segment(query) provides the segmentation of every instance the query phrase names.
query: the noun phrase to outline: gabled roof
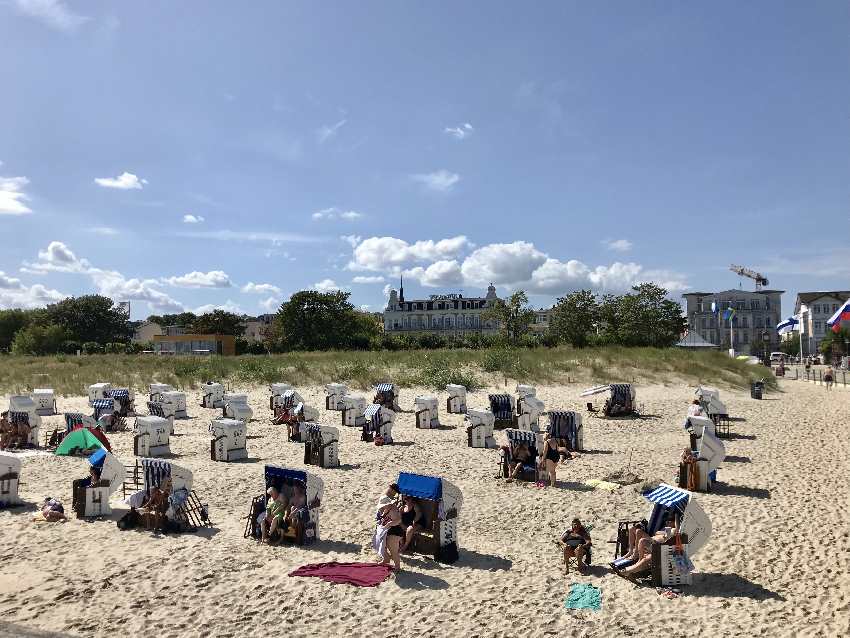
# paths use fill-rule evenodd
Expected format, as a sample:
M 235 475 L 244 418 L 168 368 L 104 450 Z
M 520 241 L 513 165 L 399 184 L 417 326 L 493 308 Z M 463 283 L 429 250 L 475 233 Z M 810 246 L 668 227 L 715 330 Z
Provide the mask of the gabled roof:
M 840 303 L 850 298 L 850 291 L 813 291 L 811 292 L 799 292 L 797 296 L 797 303 L 808 304 L 823 297 L 831 297 L 837 299 Z

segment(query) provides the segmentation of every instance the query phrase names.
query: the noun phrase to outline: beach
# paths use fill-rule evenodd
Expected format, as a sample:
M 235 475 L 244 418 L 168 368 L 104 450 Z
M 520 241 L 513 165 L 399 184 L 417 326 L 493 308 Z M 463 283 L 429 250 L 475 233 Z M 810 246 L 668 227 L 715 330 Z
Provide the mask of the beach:
M 48 495 L 60 499 L 70 511 L 72 480 L 87 475 L 86 459 L 37 455 L 23 458 L 21 498 L 32 507 L 0 510 L 0 619 L 18 626 L 73 635 L 240 636 L 271 632 L 291 636 L 334 634 L 385 636 L 618 636 L 622 635 L 825 636 L 846 635 L 850 624 L 850 453 L 850 392 L 781 379 L 780 390 L 757 402 L 746 391 L 720 389 L 734 421 L 715 492 L 695 495 L 714 527 L 708 544 L 694 558 L 693 584 L 672 600 L 614 575 L 608 567 L 618 520 L 647 518 L 651 507 L 632 484 L 609 493 L 583 483 L 627 468 L 643 479 L 674 484 L 679 458 L 689 439 L 682 423 L 695 387 L 682 384 L 636 386 L 640 419 L 584 418 L 584 454 L 559 468 L 557 489 L 497 479 L 499 451 L 467 448 L 463 416 L 445 414 L 445 393 L 440 393 L 440 421 L 453 429 L 415 430 L 412 399 L 427 389 L 402 387 L 394 432 L 395 445 L 381 447 L 360 441 L 360 430 L 340 426 L 340 413 L 325 411 L 323 387 L 298 387 L 307 404 L 319 408 L 320 422 L 340 428 L 340 468 L 304 467 L 302 444 L 286 442 L 285 427 L 271 425 L 267 387 L 234 387 L 232 391 L 248 393 L 255 420 L 248 427 L 248 460 L 230 464 L 210 461 L 208 423 L 222 411 L 200 408 L 200 392 L 189 391 L 189 420 L 177 420 L 171 443 L 173 462 L 194 472 L 194 489 L 209 508 L 214 527 L 192 534 L 158 536 L 144 531 L 120 531 L 114 523 L 125 507 L 118 504 L 112 520 L 32 523 L 33 507 Z M 287 576 L 289 571 L 309 563 L 377 560 L 370 543 L 377 499 L 402 470 L 443 477 L 462 489 L 463 502 L 458 525 L 460 560 L 449 566 L 420 555 L 403 555 L 402 571 L 373 589 Z M 324 480 L 319 542 L 307 547 L 261 545 L 242 536 L 251 498 L 262 493 L 265 463 L 312 471 Z M 593 526 L 594 560 L 590 573 L 565 575 L 557 540 L 574 516 Z M 536 386 L 547 409 L 585 411 L 581 385 Z M 586 583 L 602 588 L 600 611 L 563 609 L 570 583 Z M 108 434 L 115 455 L 125 464 L 133 464 L 132 432 Z M 60 412 L 90 412 L 84 396 L 58 398 Z M 469 407 L 486 407 L 488 391 L 514 392 L 514 384 L 469 393 Z M 42 431 L 64 423 L 62 415 L 43 418 Z M 136 389 L 136 409 L 146 414 L 144 389 Z

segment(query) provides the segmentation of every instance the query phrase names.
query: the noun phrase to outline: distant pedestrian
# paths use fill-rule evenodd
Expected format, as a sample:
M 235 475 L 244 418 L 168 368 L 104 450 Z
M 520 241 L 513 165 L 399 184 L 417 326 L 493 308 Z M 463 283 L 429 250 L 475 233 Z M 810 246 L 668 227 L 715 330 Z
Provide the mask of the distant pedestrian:
M 823 379 L 826 385 L 827 390 L 830 390 L 833 384 L 834 379 L 832 367 L 828 367 L 824 375 Z

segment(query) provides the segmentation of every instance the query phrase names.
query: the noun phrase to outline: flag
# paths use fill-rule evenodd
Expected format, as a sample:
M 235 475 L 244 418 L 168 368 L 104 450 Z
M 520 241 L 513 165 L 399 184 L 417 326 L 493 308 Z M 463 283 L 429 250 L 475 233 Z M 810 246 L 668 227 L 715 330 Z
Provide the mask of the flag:
M 715 315 L 718 313 L 718 309 L 717 305 L 715 301 L 712 301 L 711 304 L 711 313 Z
M 800 321 L 796 316 L 792 316 L 776 325 L 776 329 L 779 335 L 785 334 L 789 332 L 796 331 L 800 331 Z
M 850 299 L 848 299 L 826 323 L 830 326 L 833 332 L 838 333 L 840 330 L 842 321 L 846 321 L 850 322 Z
M 724 311 L 723 318 L 726 321 L 730 321 L 735 317 L 736 311 L 734 308 L 730 307 Z

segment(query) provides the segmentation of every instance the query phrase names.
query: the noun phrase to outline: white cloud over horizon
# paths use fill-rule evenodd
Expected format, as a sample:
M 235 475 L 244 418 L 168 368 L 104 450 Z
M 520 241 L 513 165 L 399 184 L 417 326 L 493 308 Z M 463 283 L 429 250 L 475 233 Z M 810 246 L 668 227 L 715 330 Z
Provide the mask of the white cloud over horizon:
M 182 288 L 225 288 L 232 287 L 232 283 L 229 276 L 225 272 L 218 270 L 206 272 L 194 271 L 183 275 L 164 278 L 161 280 L 170 286 Z
M 444 128 L 444 133 L 448 134 L 459 140 L 463 140 L 474 132 L 473 126 L 468 122 L 467 122 L 455 127 L 448 127 Z
M 333 279 L 327 278 L 313 284 L 313 289 L 319 292 L 331 292 L 336 291 L 341 289 L 335 282 Z
M 444 169 L 442 169 L 429 173 L 420 173 L 410 175 L 411 179 L 423 185 L 426 189 L 437 192 L 445 193 L 450 191 L 459 182 L 461 178 L 459 174 L 448 171 Z
M 463 234 L 453 237 L 436 241 L 430 240 L 423 240 L 417 241 L 412 244 L 400 239 L 392 237 L 371 237 L 361 241 L 353 248 L 353 258 L 346 267 L 350 270 L 368 270 L 379 271 L 391 269 L 397 269 L 407 264 L 441 260 L 455 257 L 474 246 Z
M 144 185 L 148 184 L 148 180 L 139 178 L 136 175 L 125 171 L 119 176 L 112 178 L 95 178 L 94 182 L 101 187 L 122 190 L 142 189 Z
M 606 239 L 601 242 L 608 250 L 619 252 L 626 252 L 630 251 L 634 244 L 628 239 Z
M 29 178 L 22 176 L 16 177 L 0 177 L 0 215 L 25 215 L 33 211 L 24 203 L 30 199 L 22 189 L 29 184 Z
M 357 284 L 369 284 L 384 283 L 386 279 L 382 276 L 356 276 L 352 278 L 352 283 Z
M 242 293 L 253 294 L 268 295 L 270 294 L 279 297 L 282 295 L 282 289 L 275 285 L 266 283 L 258 284 L 251 282 L 249 282 L 241 288 Z
M 90 20 L 90 18 L 73 12 L 63 0 L 14 0 L 17 11 L 23 15 L 36 19 L 53 29 L 65 32 L 72 32 Z
M 310 216 L 314 221 L 325 220 L 333 220 L 340 219 L 348 221 L 354 221 L 363 217 L 362 213 L 352 210 L 342 210 L 336 207 L 330 207 L 315 212 Z
M 190 224 L 198 224 L 203 222 L 206 220 L 203 216 L 191 214 L 184 214 L 182 219 L 183 223 Z
M 64 293 L 48 288 L 41 284 L 35 284 L 29 287 L 22 283 L 20 279 L 6 275 L 4 271 L 0 271 L 0 309 L 22 308 L 27 309 L 42 307 L 48 304 L 57 302 L 67 297 Z
M 216 310 L 221 310 L 239 315 L 244 315 L 248 314 L 236 303 L 229 299 L 228 298 L 224 304 L 205 304 L 197 307 L 192 311 L 197 315 L 201 315 L 210 313 Z

